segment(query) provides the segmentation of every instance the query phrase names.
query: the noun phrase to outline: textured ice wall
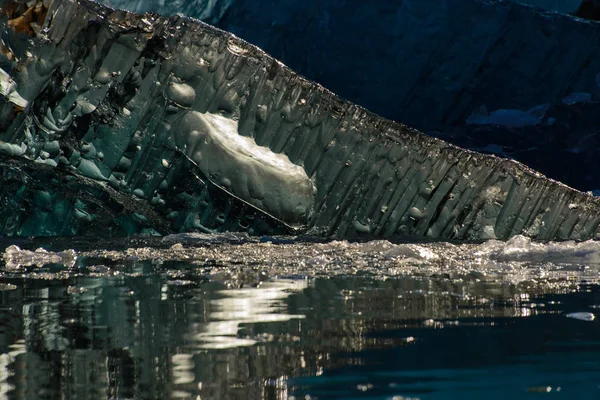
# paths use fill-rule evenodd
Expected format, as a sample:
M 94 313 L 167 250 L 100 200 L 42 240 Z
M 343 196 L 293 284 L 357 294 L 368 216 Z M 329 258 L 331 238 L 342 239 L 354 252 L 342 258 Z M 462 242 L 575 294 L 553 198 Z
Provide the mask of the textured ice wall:
M 597 49 L 600 26 L 568 16 L 580 9 L 579 15 L 594 18 L 589 9 L 595 4 L 600 19 L 600 0 L 589 0 L 579 9 L 582 0 L 526 0 L 507 2 L 473 0 L 366 2 L 356 0 L 338 1 L 308 1 L 286 0 L 271 2 L 261 0 L 195 1 L 193 7 L 184 4 L 147 0 L 102 0 L 115 6 L 135 11 L 153 11 L 168 15 L 180 13 L 203 19 L 254 43 L 284 62 L 293 69 L 350 100 L 386 117 L 401 121 L 429 133 L 453 130 L 454 143 L 474 150 L 498 147 L 502 143 L 493 135 L 478 134 L 476 140 L 478 145 L 469 148 L 470 137 L 460 137 L 459 131 L 473 131 L 468 123 L 482 116 L 488 126 L 497 125 L 519 127 L 526 125 L 532 128 L 506 135 L 515 138 L 507 155 L 579 190 L 594 190 L 600 188 L 596 179 L 589 179 L 600 167 L 600 158 L 588 156 L 584 162 L 559 141 L 554 148 L 548 147 L 545 138 L 555 133 L 542 134 L 537 126 L 544 121 L 544 110 L 576 95 L 584 95 L 595 101 L 600 100 L 600 67 Z M 588 117 L 574 111 L 568 118 L 558 119 L 545 115 L 558 126 L 577 125 L 578 139 L 570 132 L 568 142 L 596 136 L 596 125 L 583 126 Z M 529 157 L 531 152 L 540 152 L 539 158 Z M 531 137 L 537 137 L 538 143 L 531 143 Z
M 302 75 L 323 85 L 337 94 L 387 118 L 397 120 L 424 131 L 463 122 L 476 110 L 485 105 L 489 111 L 504 109 L 527 110 L 540 104 L 560 103 L 561 99 L 574 92 L 587 92 L 600 100 L 600 88 L 595 80 L 600 68 L 600 28 L 598 24 L 511 1 L 489 0 L 411 0 L 369 2 L 354 0 L 341 2 L 337 0 L 311 1 L 285 0 L 235 0 L 228 8 L 226 13 L 210 22 L 258 46 Z M 562 9 L 571 5 L 555 3 Z
M 259 49 L 223 31 L 187 18 L 140 15 L 111 10 L 87 1 L 54 0 L 48 10 L 45 5 L 2 1 L 2 69 L 14 80 L 13 91 L 28 102 L 26 108 L 7 99 L 0 107 L 0 149 L 4 158 L 19 157 L 33 172 L 12 178 L 13 187 L 22 182 L 18 202 L 3 185 L 3 228 L 3 234 L 37 234 L 48 220 L 55 225 L 44 234 L 76 234 L 99 227 L 116 233 L 239 230 L 262 233 L 293 227 L 297 232 L 342 237 L 408 235 L 458 239 L 505 238 L 521 233 L 539 239 L 595 238 L 600 222 L 600 201 L 546 178 L 516 162 L 470 152 L 426 136 L 403 125 L 383 119 L 337 97 L 325 89 L 303 79 Z M 51 175 L 70 183 L 64 187 L 86 194 L 78 204 L 71 192 L 61 192 Z M 89 210 L 93 207 L 116 219 L 107 221 Z M 5 167 L 15 176 L 14 163 Z M 51 176 L 45 189 L 42 176 Z

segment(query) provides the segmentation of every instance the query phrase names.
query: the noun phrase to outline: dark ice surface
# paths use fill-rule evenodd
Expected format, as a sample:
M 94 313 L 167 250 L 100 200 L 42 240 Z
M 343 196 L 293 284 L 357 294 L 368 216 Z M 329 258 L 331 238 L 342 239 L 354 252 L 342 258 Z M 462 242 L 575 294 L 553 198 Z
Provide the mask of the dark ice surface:
M 6 243 L 0 277 L 0 388 L 7 399 L 101 398 L 140 399 L 466 399 L 527 399 L 547 395 L 553 398 L 594 399 L 600 395 L 600 326 L 595 316 L 600 306 L 600 244 L 595 242 L 537 244 L 519 236 L 506 243 L 497 241 L 470 244 L 319 241 L 310 238 L 188 234 L 149 239 L 98 240 L 40 239 Z

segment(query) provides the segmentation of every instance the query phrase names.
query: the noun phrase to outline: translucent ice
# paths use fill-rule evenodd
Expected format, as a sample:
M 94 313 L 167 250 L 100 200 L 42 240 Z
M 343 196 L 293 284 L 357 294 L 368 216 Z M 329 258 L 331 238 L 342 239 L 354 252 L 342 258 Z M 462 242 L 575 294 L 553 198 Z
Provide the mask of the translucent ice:
M 298 233 L 343 238 L 414 236 L 466 240 L 493 238 L 505 240 L 518 234 L 537 239 L 585 240 L 599 236 L 600 200 L 549 179 L 517 162 L 468 151 L 425 135 L 402 124 L 386 120 L 340 98 L 315 83 L 306 80 L 258 48 L 226 32 L 189 18 L 131 14 L 87 1 L 53 0 L 51 4 L 5 0 L 0 10 L 3 22 L 2 85 L 5 95 L 16 92 L 28 102 L 24 108 L 9 100 L 0 103 L 0 235 L 160 235 L 194 231 L 208 233 L 235 231 L 262 234 Z M 412 12 L 425 16 L 429 8 L 412 2 Z M 407 249 L 418 258 L 428 258 L 416 249 Z M 538 109 L 527 113 L 539 119 Z
M 294 222 L 304 220 L 310 211 L 314 192 L 312 183 L 303 168 L 292 163 L 286 155 L 276 153 L 267 147 L 257 145 L 253 138 L 242 136 L 238 133 L 238 122 L 216 114 L 191 112 L 184 117 L 177 134 L 181 146 L 190 159 L 195 162 L 203 173 L 217 185 L 283 221 Z

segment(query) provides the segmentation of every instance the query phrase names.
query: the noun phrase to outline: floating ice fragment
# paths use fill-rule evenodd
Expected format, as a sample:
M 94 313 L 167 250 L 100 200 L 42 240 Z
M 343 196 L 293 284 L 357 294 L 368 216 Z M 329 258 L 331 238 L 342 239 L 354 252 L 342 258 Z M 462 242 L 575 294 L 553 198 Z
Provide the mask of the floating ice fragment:
M 573 313 L 570 313 L 566 315 L 567 318 L 578 319 L 578 320 L 587 321 L 592 321 L 595 319 L 595 315 L 593 313 L 587 312 L 577 312 Z
M 54 252 L 50 252 L 42 248 L 39 248 L 34 251 L 24 250 L 15 245 L 11 245 L 5 249 L 3 257 L 7 268 L 15 269 L 24 266 L 24 267 L 36 265 L 37 266 L 41 266 L 52 263 L 57 264 L 61 264 L 68 268 L 72 267 L 76 260 L 77 256 L 74 250 L 71 249 L 56 253 Z
M 474 252 L 475 256 L 486 257 L 493 261 L 509 262 L 513 261 L 522 262 L 534 262 L 541 263 L 545 262 L 573 264 L 581 265 L 588 264 L 600 264 L 600 243 L 596 241 L 591 240 L 579 243 L 572 241 L 561 243 L 556 242 L 540 243 L 531 240 L 531 239 L 521 235 L 517 235 L 505 242 L 496 241 L 492 240 L 479 245 Z
M 528 392 L 535 393 L 549 393 L 552 391 L 552 387 L 548 386 L 540 386 L 538 387 L 531 387 L 527 389 Z

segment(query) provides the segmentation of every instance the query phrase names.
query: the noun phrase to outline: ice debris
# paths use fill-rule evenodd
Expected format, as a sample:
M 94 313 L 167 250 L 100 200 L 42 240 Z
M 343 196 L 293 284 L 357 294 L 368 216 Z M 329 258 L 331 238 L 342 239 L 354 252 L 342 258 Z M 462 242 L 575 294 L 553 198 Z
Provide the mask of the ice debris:
M 595 315 L 593 313 L 587 312 L 576 312 L 567 314 L 566 313 L 566 317 L 569 318 L 576 319 L 584 321 L 592 321 L 595 319 Z
M 3 257 L 6 268 L 11 269 L 15 269 L 23 267 L 37 266 L 40 267 L 49 264 L 60 264 L 66 268 L 70 268 L 74 265 L 77 258 L 77 255 L 75 251 L 71 249 L 59 252 L 54 252 L 48 251 L 42 248 L 39 248 L 34 251 L 24 250 L 15 245 L 11 245 L 5 249 Z

